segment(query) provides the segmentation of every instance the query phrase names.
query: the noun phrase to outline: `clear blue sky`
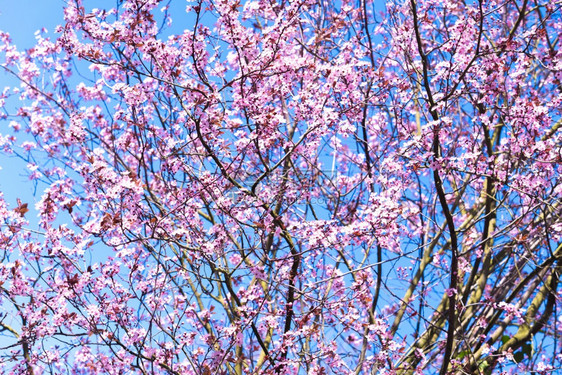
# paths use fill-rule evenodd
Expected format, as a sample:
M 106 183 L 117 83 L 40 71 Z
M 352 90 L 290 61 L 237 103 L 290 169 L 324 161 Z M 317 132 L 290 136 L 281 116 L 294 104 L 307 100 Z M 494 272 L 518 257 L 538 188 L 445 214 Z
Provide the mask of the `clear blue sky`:
M 47 35 L 55 37 L 54 30 L 57 25 L 63 24 L 63 8 L 68 0 L 0 0 L 0 30 L 7 32 L 11 35 L 12 40 L 19 50 L 25 50 L 35 45 L 35 32 L 43 28 L 48 31 Z M 34 205 L 41 197 L 41 193 L 45 186 L 40 186 L 34 196 L 34 184 L 28 179 L 27 163 L 16 157 L 9 157 L 0 152 L 0 191 L 4 194 L 4 198 L 13 208 L 18 198 L 23 202 L 28 204 L 31 211 L 26 217 L 32 221 L 35 216 Z M 177 1 L 171 4 L 171 13 L 180 31 L 190 24 L 189 17 L 185 12 L 186 1 Z M 6 86 L 19 86 L 19 82 L 12 76 L 0 71 L 0 91 Z M 114 7 L 117 0 L 93 0 L 85 3 L 90 7 Z M 5 134 L 9 132 L 9 120 L 0 120 L 0 134 Z M 17 144 L 21 144 L 25 140 L 24 135 L 20 133 L 20 139 Z M 10 104 L 14 107 L 19 103 L 15 102 Z
M 51 34 L 57 25 L 62 24 L 63 18 L 63 7 L 65 3 L 63 0 L 0 0 L 0 30 L 10 33 L 13 43 L 21 50 L 32 47 L 35 43 L 35 31 L 45 27 Z M 16 198 L 20 198 L 24 202 L 28 202 L 31 209 L 39 197 L 33 197 L 33 185 L 27 177 L 26 163 L 14 157 L 8 157 L 0 153 L 0 189 L 4 194 L 5 199 L 12 204 L 16 203 Z M 1 71 L 0 76 L 0 90 L 7 86 L 18 85 L 17 81 Z M 0 121 L 0 133 L 5 134 L 8 130 L 7 126 L 10 121 Z
M 62 23 L 62 12 L 65 1 L 61 0 L 0 0 L 0 29 L 9 32 L 12 36 L 13 41 L 21 48 L 29 48 L 35 43 L 34 32 L 43 27 L 52 32 L 55 26 Z

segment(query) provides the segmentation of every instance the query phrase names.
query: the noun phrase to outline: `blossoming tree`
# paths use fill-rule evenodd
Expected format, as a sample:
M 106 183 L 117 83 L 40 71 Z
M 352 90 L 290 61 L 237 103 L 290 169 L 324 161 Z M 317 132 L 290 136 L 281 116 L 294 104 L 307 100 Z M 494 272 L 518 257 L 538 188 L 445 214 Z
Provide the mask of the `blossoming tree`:
M 21 52 L 1 33 L 2 70 L 18 79 L 21 85 L 3 90 L 0 147 L 28 162 L 30 178 L 38 189 L 35 221 L 31 202 L 0 200 L 0 330 L 0 360 L 4 372 L 28 374 L 55 373 L 94 374 L 473 374 L 546 372 L 561 368 L 562 303 L 557 293 L 562 270 L 561 146 L 562 3 L 543 0 L 411 0 L 380 3 L 363 0 L 245 0 L 183 1 L 119 0 L 113 8 L 96 9 L 94 1 L 68 0 L 55 40 L 39 33 L 36 46 Z

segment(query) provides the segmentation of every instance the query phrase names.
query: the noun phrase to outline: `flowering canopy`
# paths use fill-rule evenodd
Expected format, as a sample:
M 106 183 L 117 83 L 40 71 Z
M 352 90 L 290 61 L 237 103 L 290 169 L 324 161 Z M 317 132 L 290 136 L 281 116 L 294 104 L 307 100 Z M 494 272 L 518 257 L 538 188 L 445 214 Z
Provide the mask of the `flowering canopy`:
M 562 30 L 561 2 L 545 1 L 388 0 L 385 5 L 365 0 L 193 1 L 182 1 L 119 0 L 115 8 L 95 9 L 85 0 L 68 0 L 56 39 L 39 32 L 35 47 L 21 52 L 1 33 L 2 70 L 19 78 L 20 86 L 3 89 L 0 147 L 28 161 L 30 177 L 41 191 L 35 224 L 27 201 L 12 205 L 0 199 L 0 292 L 3 370 L 15 373 L 136 374 L 489 374 L 496 371 L 551 371 L 562 366 L 558 290 L 562 267 L 561 147 L 562 59 L 559 40 Z

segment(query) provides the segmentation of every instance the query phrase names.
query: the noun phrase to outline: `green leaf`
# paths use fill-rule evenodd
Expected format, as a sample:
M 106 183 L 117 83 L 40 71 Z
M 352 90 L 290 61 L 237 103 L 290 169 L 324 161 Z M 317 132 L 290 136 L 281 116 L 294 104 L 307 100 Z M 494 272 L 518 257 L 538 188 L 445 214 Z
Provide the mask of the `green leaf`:
M 478 365 L 478 369 L 481 371 L 485 370 L 485 369 L 490 366 L 489 365 L 487 361 L 485 360 L 481 362 Z
M 457 358 L 459 360 L 461 360 L 469 354 L 469 351 L 467 350 L 465 350 L 458 353 Z
M 520 351 L 513 354 L 513 357 L 516 363 L 520 363 L 524 358 L 524 355 L 522 351 Z

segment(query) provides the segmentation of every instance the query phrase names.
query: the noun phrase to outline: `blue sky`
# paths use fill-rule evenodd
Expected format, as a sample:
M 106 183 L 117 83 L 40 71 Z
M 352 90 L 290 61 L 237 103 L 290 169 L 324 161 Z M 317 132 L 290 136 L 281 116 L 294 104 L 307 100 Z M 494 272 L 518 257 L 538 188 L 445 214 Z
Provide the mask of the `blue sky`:
M 62 23 L 62 12 L 65 2 L 62 0 L 0 0 L 0 29 L 9 32 L 12 36 L 12 40 L 21 48 L 27 48 L 32 46 L 35 40 L 33 32 L 45 26 L 51 32 L 55 26 Z
M 45 27 L 51 35 L 56 26 L 63 22 L 63 7 L 65 3 L 63 0 L 0 0 L 0 30 L 10 33 L 13 43 L 21 50 L 32 47 L 35 43 L 35 31 Z M 33 208 L 34 202 L 41 197 L 33 197 L 34 186 L 27 176 L 26 163 L 15 157 L 9 157 L 0 153 L 0 189 L 3 193 L 6 200 L 14 205 L 18 197 L 24 202 L 29 203 L 30 208 Z M 0 75 L 0 89 L 6 86 L 18 85 L 17 81 L 3 72 Z M 0 133 L 6 133 L 9 121 L 0 121 Z
M 35 46 L 35 32 L 45 27 L 48 36 L 56 37 L 54 30 L 57 25 L 63 24 L 63 9 L 67 0 L 0 0 L 0 30 L 7 32 L 11 35 L 12 41 L 20 51 Z M 38 188 L 36 193 L 34 185 L 28 178 L 27 163 L 14 156 L 10 157 L 0 152 L 0 190 L 13 208 L 18 198 L 23 202 L 28 204 L 31 211 L 26 217 L 33 220 L 36 214 L 33 210 L 34 204 L 39 200 L 44 186 Z M 170 13 L 177 22 L 176 31 L 190 26 L 192 22 L 185 12 L 186 3 L 182 1 L 177 1 L 171 4 Z M 0 71 L 0 90 L 7 86 L 19 86 L 18 81 L 13 77 Z M 116 0 L 97 0 L 86 2 L 88 8 L 95 6 L 102 8 L 115 6 Z M 0 134 L 5 134 L 9 132 L 8 124 L 10 120 L 0 120 Z M 18 144 L 23 141 L 23 134 L 20 133 Z M 163 1 L 162 6 L 166 5 L 169 1 Z M 18 103 L 11 103 L 14 108 Z

